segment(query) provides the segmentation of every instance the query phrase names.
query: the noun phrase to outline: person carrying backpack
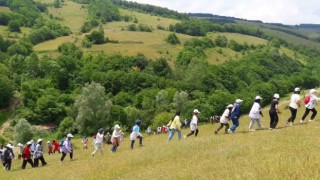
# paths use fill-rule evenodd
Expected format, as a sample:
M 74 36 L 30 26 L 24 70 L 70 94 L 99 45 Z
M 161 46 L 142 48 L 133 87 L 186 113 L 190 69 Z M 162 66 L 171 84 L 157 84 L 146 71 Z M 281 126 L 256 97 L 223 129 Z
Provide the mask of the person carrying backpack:
M 143 137 L 141 133 L 140 132 L 141 120 L 138 119 L 135 123 L 135 124 L 132 129 L 132 131 L 130 135 L 131 145 L 131 149 L 133 149 L 136 137 L 137 138 L 139 139 L 139 145 L 140 143 L 139 147 L 143 146 L 142 145 L 142 141 Z
M 238 99 L 236 99 L 236 101 L 233 106 L 233 108 L 231 114 L 231 119 L 233 123 L 232 127 L 229 129 L 228 130 L 229 133 L 235 133 L 236 128 L 239 126 L 239 120 L 241 113 L 240 107 L 243 101 L 244 100 Z
M 296 117 L 297 111 L 297 110 L 300 106 L 300 90 L 299 88 L 295 88 L 294 90 L 294 94 L 292 94 L 290 102 L 289 107 L 291 114 L 291 115 L 287 121 L 288 122 L 283 124 L 287 127 L 290 126 L 293 126 L 294 121 Z
M 28 162 L 30 164 L 32 168 L 34 167 L 33 160 L 32 162 L 31 156 L 31 152 L 30 147 L 31 149 L 32 141 L 31 143 L 30 141 L 26 143 L 26 146 L 23 151 L 22 156 L 23 162 L 21 168 L 21 169 L 25 169 Z
M 120 131 L 120 127 L 118 124 L 114 126 L 114 130 L 111 137 L 111 140 L 110 140 L 112 144 L 111 152 L 113 153 L 116 152 L 117 148 L 120 144 L 120 139 L 121 135 Z
M 43 156 L 43 152 L 42 143 L 43 140 L 42 139 L 38 139 L 36 147 L 33 155 L 34 159 L 34 167 L 38 167 L 39 163 L 39 159 L 41 161 L 42 165 L 43 166 L 47 165 L 47 164 Z
M 14 158 L 13 149 L 14 148 L 11 144 L 7 144 L 6 149 L 3 153 L 4 162 L 3 166 L 4 165 L 5 170 L 9 171 L 11 169 L 12 159 Z
M 314 95 L 318 92 L 314 89 L 311 89 L 310 92 L 310 99 L 305 106 L 306 108 L 305 112 L 301 120 L 300 119 L 300 123 L 304 123 L 305 118 L 307 117 L 310 111 L 312 111 L 312 114 L 310 119 L 309 122 L 313 122 L 314 119 L 317 114 L 317 112 L 315 108 L 316 103 L 320 98 L 316 97 L 316 95 Z
M 69 133 L 67 136 L 68 137 L 64 140 L 62 148 L 62 156 L 60 160 L 62 162 L 67 154 L 69 153 L 70 155 L 70 159 L 72 162 L 73 158 L 73 151 L 71 141 L 71 137 L 72 139 L 73 135 Z

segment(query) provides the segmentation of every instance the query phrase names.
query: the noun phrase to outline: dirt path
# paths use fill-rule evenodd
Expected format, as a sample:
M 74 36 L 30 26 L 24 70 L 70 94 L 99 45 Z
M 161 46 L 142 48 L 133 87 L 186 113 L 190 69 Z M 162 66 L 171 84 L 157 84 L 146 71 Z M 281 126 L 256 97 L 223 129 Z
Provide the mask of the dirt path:
M 11 115 L 7 118 L 0 128 L 0 136 L 4 138 L 5 140 L 9 140 L 7 139 L 3 136 L 3 135 L 9 127 L 10 125 L 10 121 L 15 115 L 16 108 L 20 105 L 20 99 L 16 97 L 15 96 L 9 108 L 5 110 L 9 111 L 7 110 L 11 111 Z

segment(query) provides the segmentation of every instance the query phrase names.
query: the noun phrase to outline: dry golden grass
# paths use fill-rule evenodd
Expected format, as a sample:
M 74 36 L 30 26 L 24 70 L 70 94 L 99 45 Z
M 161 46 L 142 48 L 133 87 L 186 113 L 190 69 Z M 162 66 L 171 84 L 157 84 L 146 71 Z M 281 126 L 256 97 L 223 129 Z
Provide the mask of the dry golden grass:
M 11 10 L 7 7 L 0 6 L 0 12 L 11 12 Z
M 73 35 L 69 36 L 59 37 L 58 38 L 40 43 L 34 46 L 34 50 L 37 51 L 51 51 L 55 50 L 62 44 L 68 42 L 76 42 L 77 38 L 77 36 Z
M 261 130 L 249 133 L 247 130 L 249 122 L 248 116 L 242 116 L 240 120 L 240 125 L 235 134 L 224 134 L 222 130 L 218 135 L 214 135 L 214 131 L 218 126 L 218 124 L 206 124 L 199 127 L 200 131 L 198 137 L 190 137 L 185 140 L 177 141 L 177 134 L 170 143 L 167 143 L 168 134 L 162 135 L 158 135 L 146 136 L 144 140 L 144 147 L 140 148 L 136 145 L 133 151 L 129 148 L 130 142 L 127 136 L 116 153 L 112 154 L 110 151 L 111 146 L 105 146 L 104 155 L 96 154 L 95 158 L 90 156 L 93 149 L 91 145 L 89 150 L 82 150 L 80 140 L 76 139 L 72 141 L 76 147 L 74 151 L 74 161 L 70 161 L 68 156 L 63 163 L 59 162 L 60 155 L 45 156 L 48 166 L 35 169 L 29 167 L 25 170 L 19 170 L 21 162 L 17 160 L 13 160 L 13 167 L 11 172 L 0 171 L 0 176 L 4 179 L 125 179 L 244 179 L 317 179 L 320 174 L 318 167 L 320 165 L 319 138 L 318 134 L 320 125 L 317 117 L 315 122 L 300 125 L 298 121 L 302 115 L 304 108 L 299 108 L 297 119 L 297 125 L 292 127 L 284 128 L 282 123 L 289 117 L 289 111 L 286 107 L 288 103 L 288 98 L 280 99 L 282 112 L 277 130 L 273 131 L 265 130 Z M 265 108 L 265 117 L 261 119 L 263 124 L 267 129 L 269 122 L 269 118 L 267 112 L 268 108 Z M 184 129 L 182 134 L 187 134 L 190 129 Z
M 68 26 L 73 33 L 79 33 L 80 31 L 80 29 L 86 19 L 87 15 L 87 10 L 84 8 L 82 8 L 82 5 L 74 2 L 72 1 L 65 1 L 62 7 L 60 8 L 54 8 L 52 7 L 48 8 L 49 14 L 51 14 L 55 17 L 63 18 L 63 20 L 61 23 L 66 26 Z
M 225 33 L 215 32 L 213 33 L 208 33 L 208 35 L 207 36 L 213 39 L 220 35 L 221 36 L 226 36 L 229 41 L 232 40 L 232 39 L 241 44 L 246 43 L 250 44 L 249 45 L 253 44 L 254 45 L 265 45 L 269 42 L 267 40 L 260 38 L 252 36 L 240 34 L 238 33 Z
M 8 31 L 8 27 L 6 26 L 0 25 L 0 34 L 2 37 L 12 39 L 17 40 L 23 37 L 28 35 L 30 33 L 31 29 L 32 28 L 29 28 L 21 27 L 21 33 L 14 32 L 10 32 Z
M 279 50 L 280 53 L 283 54 L 284 54 L 290 57 L 299 61 L 303 64 L 305 65 L 308 63 L 305 61 L 305 57 L 298 53 L 296 53 L 293 51 L 285 47 L 281 46 L 281 48 Z

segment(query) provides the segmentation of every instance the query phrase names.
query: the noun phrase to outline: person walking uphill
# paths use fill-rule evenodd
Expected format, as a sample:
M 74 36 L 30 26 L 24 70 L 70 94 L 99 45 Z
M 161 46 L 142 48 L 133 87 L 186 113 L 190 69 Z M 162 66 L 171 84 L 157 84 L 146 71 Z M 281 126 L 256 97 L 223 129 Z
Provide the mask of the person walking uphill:
M 198 109 L 194 109 L 193 114 L 192 121 L 191 119 L 190 126 L 191 132 L 186 136 L 185 137 L 185 138 L 190 136 L 194 134 L 195 134 L 195 137 L 197 137 L 199 131 L 198 128 L 198 116 L 200 113 Z
M 297 110 L 300 106 L 300 90 L 299 88 L 295 88 L 294 91 L 294 93 L 291 97 L 291 98 L 290 102 L 289 107 L 291 114 L 291 115 L 287 121 L 288 122 L 283 124 L 288 127 L 288 126 L 292 126 L 296 117 L 297 111 Z
M 261 129 L 262 128 L 260 119 L 260 115 L 263 116 L 262 111 L 262 109 L 260 105 L 260 101 L 263 99 L 259 96 L 256 96 L 254 102 L 254 103 L 250 111 L 249 116 L 251 120 L 249 126 L 249 131 L 251 132 L 256 131 L 253 128 L 253 126 L 255 122 L 256 121 L 258 125 L 259 129 Z
M 120 139 L 121 135 L 120 131 L 120 127 L 118 124 L 114 126 L 114 130 L 112 134 L 111 139 L 112 146 L 111 151 L 112 153 L 116 152 L 117 148 L 120 144 Z
M 170 124 L 170 130 L 168 140 L 169 143 L 171 141 L 176 131 L 178 134 L 178 139 L 180 140 L 182 136 L 181 131 L 180 113 L 181 112 L 177 111 Z
M 235 133 L 236 129 L 239 125 L 239 120 L 241 113 L 240 107 L 243 101 L 244 100 L 238 99 L 237 99 L 233 106 L 233 108 L 231 114 L 231 119 L 233 123 L 232 127 L 227 131 L 230 133 Z
M 272 130 L 276 130 L 275 129 L 277 125 L 279 120 L 278 115 L 279 114 L 281 113 L 278 108 L 279 100 L 280 97 L 279 94 L 274 94 L 273 99 L 271 103 L 271 106 L 269 111 L 270 119 L 270 128 L 268 129 Z
M 104 135 L 104 130 L 101 128 L 99 129 L 94 142 L 94 147 L 95 149 L 91 155 L 94 156 L 97 150 L 99 149 L 101 155 L 103 155 L 102 146 Z
M 301 123 L 303 123 L 305 119 L 308 115 L 311 110 L 312 112 L 312 114 L 310 119 L 309 122 L 313 122 L 314 119 L 317 114 L 317 112 L 315 108 L 316 102 L 320 100 L 320 98 L 316 97 L 316 95 L 314 95 L 318 92 L 314 89 L 311 89 L 310 91 L 310 95 L 309 102 L 305 105 L 306 109 L 304 114 L 300 122 Z
M 43 156 L 43 152 L 42 143 L 43 140 L 42 139 L 38 139 L 35 150 L 34 151 L 33 158 L 34 156 L 34 167 L 38 167 L 39 163 L 39 159 L 41 161 L 42 165 L 43 166 L 47 165 L 47 164 Z
M 21 168 L 21 169 L 25 169 L 28 162 L 30 164 L 32 168 L 34 167 L 33 160 L 32 162 L 31 155 L 31 150 L 30 150 L 32 143 L 31 141 L 30 141 L 26 143 L 26 147 L 24 149 L 22 154 L 23 162 Z
M 68 135 L 67 133 L 67 137 L 64 142 L 62 148 L 62 155 L 60 161 L 62 162 L 67 154 L 69 153 L 70 155 L 70 159 L 72 162 L 73 158 L 73 150 L 71 142 L 71 137 L 72 139 L 73 135 L 69 133 Z
M 231 104 L 229 104 L 222 115 L 220 119 L 220 126 L 215 132 L 215 134 L 219 134 L 218 133 L 225 125 L 225 133 L 228 133 L 229 125 L 230 118 L 231 114 L 231 109 L 232 111 L 233 105 Z
M 142 145 L 142 139 L 143 137 L 141 133 L 140 132 L 141 120 L 137 120 L 134 126 L 133 127 L 132 131 L 130 135 L 131 143 L 131 149 L 133 149 L 136 137 L 137 138 L 139 139 L 140 148 Z

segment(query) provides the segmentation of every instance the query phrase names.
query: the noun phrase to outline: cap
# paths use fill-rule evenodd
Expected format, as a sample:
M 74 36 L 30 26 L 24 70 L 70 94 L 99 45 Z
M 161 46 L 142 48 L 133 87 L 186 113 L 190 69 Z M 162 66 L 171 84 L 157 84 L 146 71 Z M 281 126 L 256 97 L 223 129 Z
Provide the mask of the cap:
M 17 146 L 22 146 L 22 144 L 20 143 L 18 143 Z
M 12 148 L 14 147 L 10 144 L 6 144 L 8 145 L 5 147 Z
M 38 143 L 43 141 L 43 139 L 38 139 L 37 142 Z
M 281 98 L 280 97 L 280 95 L 276 93 L 276 95 L 275 93 L 273 97 L 277 99 Z
M 67 133 L 67 138 L 72 138 L 73 136 L 70 132 L 68 135 Z
M 100 133 L 101 133 L 105 130 L 102 128 L 101 128 L 97 131 Z
M 260 99 L 261 101 L 262 97 L 260 96 L 256 96 L 255 99 L 256 100 Z
M 193 113 L 199 113 L 201 112 L 197 109 L 195 109 L 194 108 Z
M 297 87 L 293 90 L 296 92 L 300 91 L 300 88 Z
M 236 103 L 242 103 L 243 101 L 244 100 L 238 99 L 236 99 Z
M 47 141 L 47 143 L 50 143 L 50 141 Z
M 310 94 L 315 94 L 317 91 L 315 89 L 311 89 L 310 92 Z
M 233 108 L 233 104 L 230 104 L 226 107 L 229 108 Z
M 26 143 L 27 146 L 32 144 L 32 142 L 30 141 Z
M 114 127 L 114 129 L 120 129 L 120 127 L 117 123 Z
M 137 120 L 136 120 L 135 124 L 139 126 L 141 125 L 141 120 L 139 119 Z

